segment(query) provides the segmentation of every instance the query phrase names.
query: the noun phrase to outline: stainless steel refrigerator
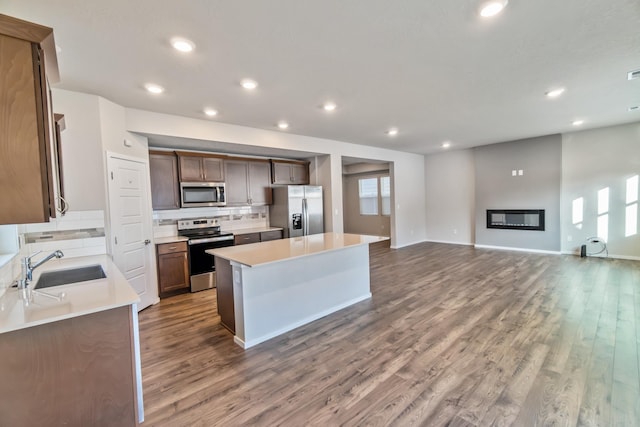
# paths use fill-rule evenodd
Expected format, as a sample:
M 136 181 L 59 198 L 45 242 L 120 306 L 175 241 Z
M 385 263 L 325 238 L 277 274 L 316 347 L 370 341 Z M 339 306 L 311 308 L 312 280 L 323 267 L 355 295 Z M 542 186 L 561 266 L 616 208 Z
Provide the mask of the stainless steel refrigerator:
M 270 225 L 274 227 L 283 227 L 285 238 L 322 233 L 324 232 L 323 215 L 323 198 L 321 186 L 289 185 L 291 186 L 273 187 L 273 202 L 270 206 Z

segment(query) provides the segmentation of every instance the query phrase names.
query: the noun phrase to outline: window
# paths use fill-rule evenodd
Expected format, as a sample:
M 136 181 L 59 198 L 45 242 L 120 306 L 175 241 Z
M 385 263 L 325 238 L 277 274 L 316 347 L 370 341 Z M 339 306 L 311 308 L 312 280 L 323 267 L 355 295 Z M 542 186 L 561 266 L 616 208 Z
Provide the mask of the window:
M 635 175 L 627 179 L 626 184 L 626 197 L 625 220 L 625 237 L 629 237 L 637 234 L 638 230 L 638 200 L 639 176 Z
M 380 210 L 382 215 L 390 215 L 391 209 L 391 199 L 390 176 L 382 176 L 384 177 L 366 178 L 362 178 L 358 180 L 360 213 L 362 215 L 380 215 Z
M 583 218 L 584 212 L 584 197 L 580 197 L 573 200 L 572 205 L 572 222 L 578 229 L 582 229 Z
M 597 237 L 601 238 L 606 242 L 608 241 L 609 211 L 609 187 L 607 187 L 602 189 L 597 192 L 597 211 L 598 215 L 597 220 Z
M 391 199 L 390 194 L 391 196 L 390 187 L 390 176 L 382 177 L 381 176 L 380 181 L 381 195 L 382 215 L 390 215 L 391 212 L 390 207 Z
M 359 179 L 359 189 L 360 211 L 360 215 L 378 215 L 378 178 L 365 178 L 363 179 Z

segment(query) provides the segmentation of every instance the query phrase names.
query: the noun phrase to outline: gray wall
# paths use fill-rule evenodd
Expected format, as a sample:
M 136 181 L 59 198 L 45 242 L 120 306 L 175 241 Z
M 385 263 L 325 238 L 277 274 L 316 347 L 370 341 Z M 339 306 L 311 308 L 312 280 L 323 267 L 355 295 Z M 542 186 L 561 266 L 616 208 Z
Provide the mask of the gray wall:
M 560 204 L 562 149 L 562 138 L 560 134 L 496 144 L 474 148 L 475 160 L 475 201 L 476 245 L 482 245 L 551 251 L 560 251 Z M 487 229 L 486 224 L 486 209 L 545 209 L 545 217 L 546 227 L 544 231 Z M 512 176 L 512 170 L 523 170 L 523 176 Z
M 472 244 L 475 240 L 475 209 L 474 194 L 475 176 L 474 154 L 472 149 L 466 149 L 441 153 L 425 156 L 426 200 L 427 204 L 425 213 L 427 228 L 427 237 L 429 241 L 462 244 Z

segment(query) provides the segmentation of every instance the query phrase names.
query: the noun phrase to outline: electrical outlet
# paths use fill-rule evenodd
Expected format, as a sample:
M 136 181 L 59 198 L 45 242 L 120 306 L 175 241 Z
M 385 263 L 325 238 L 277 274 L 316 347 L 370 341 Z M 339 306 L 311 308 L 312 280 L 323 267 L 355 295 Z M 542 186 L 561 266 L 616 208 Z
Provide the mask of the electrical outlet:
M 572 236 L 570 235 L 568 236 L 567 237 L 567 241 L 572 242 L 573 240 Z

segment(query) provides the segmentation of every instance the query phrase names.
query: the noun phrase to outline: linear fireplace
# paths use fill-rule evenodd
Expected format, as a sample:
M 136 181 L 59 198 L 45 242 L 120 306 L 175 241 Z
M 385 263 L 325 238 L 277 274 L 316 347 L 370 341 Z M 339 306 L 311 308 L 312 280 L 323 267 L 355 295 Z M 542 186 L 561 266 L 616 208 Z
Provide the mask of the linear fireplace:
M 545 231 L 545 210 L 487 210 L 487 228 L 521 230 L 526 230 Z

